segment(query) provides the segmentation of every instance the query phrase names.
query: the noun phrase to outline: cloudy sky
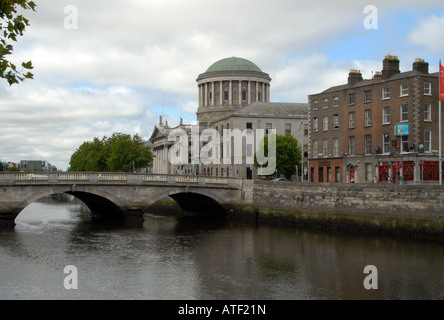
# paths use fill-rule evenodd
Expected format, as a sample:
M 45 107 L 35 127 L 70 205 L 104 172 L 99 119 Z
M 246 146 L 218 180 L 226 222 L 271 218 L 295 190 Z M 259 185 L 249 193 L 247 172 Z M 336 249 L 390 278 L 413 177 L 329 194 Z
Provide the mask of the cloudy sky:
M 36 12 L 25 12 L 31 25 L 15 45 L 14 54 L 10 58 L 15 64 L 32 59 L 34 79 L 10 87 L 4 80 L 0 80 L 0 160 L 16 162 L 23 160 L 46 160 L 64 171 L 68 167 L 71 154 L 85 141 L 89 141 L 96 137 L 110 136 L 114 132 L 137 134 L 148 140 L 160 114 L 168 119 L 170 125 L 177 125 L 181 116 L 185 122 L 195 121 L 198 97 L 196 78 L 215 62 L 226 57 L 236 56 L 250 60 L 271 76 L 271 100 L 277 102 L 307 102 L 307 96 L 332 86 L 346 83 L 349 69 L 360 69 L 365 78 L 371 78 L 374 71 L 381 71 L 385 54 L 398 55 L 402 71 L 410 71 L 415 58 L 421 58 L 430 63 L 429 72 L 438 72 L 439 59 L 444 59 L 444 5 L 442 0 L 341 1 L 249 0 L 41 0 L 34 0 L 37 5 Z

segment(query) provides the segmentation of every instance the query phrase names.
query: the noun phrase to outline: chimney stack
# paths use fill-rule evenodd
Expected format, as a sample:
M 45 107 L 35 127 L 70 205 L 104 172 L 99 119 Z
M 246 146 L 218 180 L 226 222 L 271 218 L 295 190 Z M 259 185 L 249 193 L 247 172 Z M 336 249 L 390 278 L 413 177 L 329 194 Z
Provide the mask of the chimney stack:
M 374 77 L 373 77 L 376 81 L 377 82 L 381 82 L 382 80 L 382 73 L 379 71 L 375 71 Z
M 361 74 L 360 70 L 352 69 L 351 69 L 349 74 L 348 81 L 348 85 L 350 86 L 358 82 L 363 80 L 362 74 Z
M 395 74 L 396 74 L 400 73 L 399 66 L 399 60 L 397 56 L 387 55 L 386 55 L 384 61 L 383 59 L 383 64 L 382 77 L 384 80 L 389 78 Z
M 429 64 L 422 59 L 418 58 L 416 58 L 413 64 L 413 70 L 416 71 L 414 70 L 421 72 L 425 74 L 426 74 L 430 73 L 428 71 Z

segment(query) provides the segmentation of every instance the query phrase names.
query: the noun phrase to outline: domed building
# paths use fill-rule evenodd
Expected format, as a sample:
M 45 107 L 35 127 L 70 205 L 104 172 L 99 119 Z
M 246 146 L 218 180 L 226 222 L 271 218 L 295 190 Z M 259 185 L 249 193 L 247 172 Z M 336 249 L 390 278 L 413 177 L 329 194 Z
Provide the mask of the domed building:
M 237 129 L 243 132 L 247 129 L 254 131 L 262 128 L 267 135 L 270 130 L 274 129 L 279 136 L 289 133 L 296 138 L 304 149 L 308 141 L 308 103 L 292 103 L 270 102 L 270 86 L 271 78 L 254 63 L 246 59 L 237 57 L 228 57 L 214 63 L 196 78 L 198 89 L 198 108 L 196 112 L 200 134 L 206 129 L 211 129 L 220 136 L 220 144 L 216 150 L 212 150 L 212 156 L 217 155 L 217 160 L 209 164 L 201 159 L 192 158 L 190 149 L 187 163 L 176 165 L 170 164 L 168 160 L 169 149 L 173 144 L 168 138 L 169 133 L 176 128 L 187 132 L 190 143 L 192 127 L 181 122 L 177 127 L 170 127 L 161 119 L 151 135 L 150 142 L 154 156 L 153 166 L 151 172 L 157 174 L 175 174 L 198 175 L 220 177 L 233 177 L 251 179 L 258 178 L 258 172 L 251 160 L 254 156 L 256 145 L 242 138 L 238 139 L 234 138 L 228 142 L 228 147 L 223 145 L 224 130 Z M 228 149 L 233 150 L 236 143 L 241 143 L 242 155 L 234 159 L 234 152 L 231 152 L 229 164 L 226 163 L 223 152 Z M 201 140 L 199 146 L 201 150 L 205 143 Z
M 270 102 L 270 76 L 262 71 L 256 64 L 246 59 L 235 57 L 230 57 L 218 61 L 211 65 L 206 71 L 198 76 L 197 81 L 199 92 L 199 99 L 197 115 L 197 119 L 201 126 L 205 126 L 218 118 L 228 115 L 253 102 Z

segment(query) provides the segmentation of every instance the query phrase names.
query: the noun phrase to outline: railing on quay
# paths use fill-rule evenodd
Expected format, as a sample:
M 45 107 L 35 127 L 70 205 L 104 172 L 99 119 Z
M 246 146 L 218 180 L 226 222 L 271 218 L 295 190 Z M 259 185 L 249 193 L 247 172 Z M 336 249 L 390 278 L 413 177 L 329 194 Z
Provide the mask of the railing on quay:
M 157 184 L 186 184 L 215 185 L 223 185 L 240 188 L 242 187 L 242 178 L 198 176 L 178 175 L 154 174 L 130 173 L 108 173 L 86 172 L 11 172 L 0 173 L 0 185 L 18 184 L 49 183 L 92 183 L 96 184 L 109 183 L 142 184 L 154 183 Z

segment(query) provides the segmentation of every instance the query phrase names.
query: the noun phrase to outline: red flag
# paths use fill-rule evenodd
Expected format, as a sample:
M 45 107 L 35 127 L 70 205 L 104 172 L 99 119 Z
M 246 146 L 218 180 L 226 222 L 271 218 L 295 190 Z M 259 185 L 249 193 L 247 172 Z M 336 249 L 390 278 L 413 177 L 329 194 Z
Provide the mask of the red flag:
M 439 100 L 444 100 L 444 66 L 442 66 L 441 61 L 440 59 L 439 77 L 439 86 L 440 90 L 439 91 Z

